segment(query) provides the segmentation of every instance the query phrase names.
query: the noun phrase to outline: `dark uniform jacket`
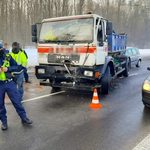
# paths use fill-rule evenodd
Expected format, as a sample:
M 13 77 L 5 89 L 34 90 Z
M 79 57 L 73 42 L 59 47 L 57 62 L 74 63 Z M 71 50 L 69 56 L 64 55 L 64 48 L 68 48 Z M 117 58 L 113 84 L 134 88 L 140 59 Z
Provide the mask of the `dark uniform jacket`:
M 5 52 L 3 55 L 3 56 L 0 57 L 0 67 L 2 67 L 4 63 L 5 60 L 7 59 L 9 61 L 10 65 L 8 68 L 8 71 L 6 73 L 6 77 L 9 78 L 7 79 L 12 78 L 12 74 L 10 73 L 19 71 L 23 68 L 22 67 L 21 65 L 17 65 L 16 61 L 10 56 L 12 55 L 7 54 L 7 56 Z

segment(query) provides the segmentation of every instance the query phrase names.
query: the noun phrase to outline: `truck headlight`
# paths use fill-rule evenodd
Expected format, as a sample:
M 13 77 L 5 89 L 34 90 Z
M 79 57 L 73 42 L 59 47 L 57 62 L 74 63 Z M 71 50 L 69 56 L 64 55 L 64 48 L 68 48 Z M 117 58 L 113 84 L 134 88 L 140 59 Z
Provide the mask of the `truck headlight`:
M 45 69 L 40 68 L 39 70 L 38 68 L 38 73 L 41 74 L 45 74 Z
M 84 76 L 93 77 L 93 71 L 84 71 Z
M 143 90 L 150 91 L 150 81 L 146 80 L 143 85 Z

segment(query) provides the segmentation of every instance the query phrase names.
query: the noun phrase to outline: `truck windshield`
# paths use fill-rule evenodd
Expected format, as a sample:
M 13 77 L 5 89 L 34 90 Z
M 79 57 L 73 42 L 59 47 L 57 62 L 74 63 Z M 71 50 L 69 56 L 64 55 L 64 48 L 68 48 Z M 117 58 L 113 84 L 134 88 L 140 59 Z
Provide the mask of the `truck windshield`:
M 40 43 L 63 42 L 91 42 L 93 39 L 93 29 L 94 19 L 92 18 L 80 19 L 68 20 L 62 21 L 50 22 L 46 22 L 42 24 L 39 40 Z

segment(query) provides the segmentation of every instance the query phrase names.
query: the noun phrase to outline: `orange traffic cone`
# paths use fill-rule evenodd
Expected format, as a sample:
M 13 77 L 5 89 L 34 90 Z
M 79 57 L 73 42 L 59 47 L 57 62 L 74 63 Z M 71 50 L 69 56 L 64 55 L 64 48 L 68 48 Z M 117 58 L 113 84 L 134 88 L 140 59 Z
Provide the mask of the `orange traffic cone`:
M 92 103 L 88 106 L 93 109 L 98 109 L 102 108 L 102 105 L 99 101 L 97 90 L 98 89 L 94 89 L 93 98 L 92 99 Z

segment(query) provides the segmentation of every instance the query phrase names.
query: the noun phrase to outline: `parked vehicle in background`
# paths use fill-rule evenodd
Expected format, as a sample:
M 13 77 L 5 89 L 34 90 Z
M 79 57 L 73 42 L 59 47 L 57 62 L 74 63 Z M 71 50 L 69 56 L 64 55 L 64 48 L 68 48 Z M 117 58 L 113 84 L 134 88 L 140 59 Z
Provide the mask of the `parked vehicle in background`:
M 134 47 L 127 47 L 125 54 L 125 55 L 129 57 L 129 66 L 131 69 L 131 66 L 135 65 L 136 67 L 140 67 L 141 65 L 141 61 L 142 61 L 140 53 L 138 48 Z
M 60 88 L 92 90 L 95 88 L 100 89 L 102 94 L 108 94 L 110 84 L 111 80 L 118 76 L 118 75 L 128 77 L 128 62 L 129 58 L 123 53 L 126 50 L 127 36 L 126 34 L 118 34 L 113 31 L 112 22 L 107 20 L 102 17 L 95 14 L 89 14 L 85 15 L 73 16 L 60 17 L 56 18 L 44 19 L 41 24 L 41 29 L 38 34 L 38 29 L 37 24 L 32 25 L 32 41 L 37 43 L 38 52 L 39 56 L 39 64 L 36 68 L 36 76 L 40 81 L 40 85 L 45 85 L 51 86 L 54 90 Z
M 146 106 L 144 107 L 149 107 L 150 109 L 150 76 L 148 77 L 146 77 L 148 78 L 144 81 L 142 89 L 142 98 L 143 104 Z M 150 71 L 150 67 L 149 67 L 146 69 Z

